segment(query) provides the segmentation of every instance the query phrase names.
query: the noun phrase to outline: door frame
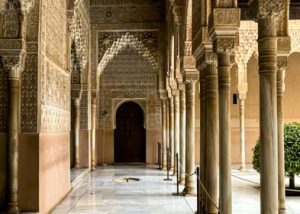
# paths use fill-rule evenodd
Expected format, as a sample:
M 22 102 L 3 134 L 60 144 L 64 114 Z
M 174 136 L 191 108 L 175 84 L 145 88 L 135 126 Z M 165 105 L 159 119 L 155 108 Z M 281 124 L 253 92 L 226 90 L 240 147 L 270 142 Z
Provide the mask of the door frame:
M 143 126 L 145 130 L 145 165 L 147 162 L 147 131 L 146 127 L 147 121 L 146 106 L 146 100 L 148 99 L 142 98 L 114 98 L 113 101 L 113 133 L 115 133 L 116 126 L 117 114 L 119 108 L 124 104 L 128 102 L 132 102 L 138 105 L 141 109 L 143 113 L 144 118 L 144 122 Z M 115 152 L 115 139 L 113 136 L 113 157 L 114 163 L 116 163 Z M 117 164 L 121 164 L 123 163 L 119 163 Z M 114 134 L 113 135 L 114 137 Z

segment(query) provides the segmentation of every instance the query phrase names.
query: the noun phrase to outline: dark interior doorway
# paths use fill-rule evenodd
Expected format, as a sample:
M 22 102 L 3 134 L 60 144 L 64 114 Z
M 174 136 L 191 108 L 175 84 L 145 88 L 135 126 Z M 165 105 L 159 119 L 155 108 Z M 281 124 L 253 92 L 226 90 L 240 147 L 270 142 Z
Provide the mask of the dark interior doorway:
M 116 115 L 116 128 L 114 132 L 114 151 L 115 163 L 146 163 L 146 132 L 144 126 L 144 114 L 142 109 L 139 105 L 134 102 L 130 101 L 123 104 L 118 108 Z

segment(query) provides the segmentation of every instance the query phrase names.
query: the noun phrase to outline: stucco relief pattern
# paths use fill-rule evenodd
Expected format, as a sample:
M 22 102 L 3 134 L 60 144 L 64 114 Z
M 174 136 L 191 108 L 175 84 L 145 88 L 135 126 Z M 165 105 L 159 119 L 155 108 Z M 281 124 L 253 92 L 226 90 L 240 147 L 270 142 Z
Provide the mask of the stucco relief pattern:
M 91 23 L 125 23 L 136 22 L 140 23 L 161 22 L 162 20 L 162 15 L 164 11 L 163 2 L 156 0 L 153 1 L 145 0 L 117 1 L 103 1 L 95 0 L 91 2 L 91 16 L 92 18 Z
M 130 48 L 127 48 L 120 53 L 108 64 L 100 78 L 100 87 L 98 103 L 99 109 L 98 127 L 101 128 L 105 127 L 108 128 L 113 128 L 113 99 L 146 99 L 146 128 L 160 128 L 161 124 L 160 113 L 160 105 L 161 103 L 157 92 L 156 83 L 157 81 L 155 72 L 149 62 L 144 57 L 139 55 L 136 51 Z
M 64 0 L 54 1 L 49 0 L 47 1 L 43 1 L 42 8 L 43 8 L 42 13 L 43 24 L 41 30 L 41 45 L 42 49 L 41 62 L 41 126 L 41 132 L 62 132 L 70 130 L 70 75 L 66 72 L 67 64 L 67 39 L 66 35 L 67 31 L 67 26 L 66 5 Z
M 38 45 L 39 19 L 39 1 L 33 1 L 30 11 L 26 14 L 24 22 L 25 22 L 26 29 L 24 34 L 26 38 L 26 49 L 25 68 L 21 75 L 21 132 L 38 132 L 38 108 L 37 101 L 38 79 Z
M 2 64 L 0 61 L 0 132 L 6 132 L 8 127 L 7 128 L 8 112 L 9 97 L 8 88 L 8 74 L 2 66 Z

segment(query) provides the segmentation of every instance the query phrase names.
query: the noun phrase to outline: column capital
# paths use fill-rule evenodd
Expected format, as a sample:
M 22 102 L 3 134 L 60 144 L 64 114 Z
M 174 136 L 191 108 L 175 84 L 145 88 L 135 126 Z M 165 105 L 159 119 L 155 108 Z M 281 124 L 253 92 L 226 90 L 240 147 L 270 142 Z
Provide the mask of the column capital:
M 171 91 L 172 93 L 173 98 L 174 97 L 178 97 L 179 95 L 179 90 L 175 89 L 171 89 L 173 90 Z
M 75 100 L 80 100 L 81 98 L 82 91 L 80 90 L 72 90 L 71 93 L 71 99 L 76 102 L 78 102 Z
M 20 79 L 21 70 L 23 69 L 24 63 L 24 53 L 22 53 L 18 55 L 4 55 L 1 57 L 3 66 L 4 68 L 8 73 L 9 80 L 10 79 Z
M 184 74 L 184 82 L 185 84 L 190 83 L 196 83 L 198 81 L 199 77 L 199 72 L 196 70 L 193 71 L 195 72 L 188 72 Z
M 246 100 L 247 94 L 247 92 L 243 91 L 241 93 L 240 91 L 238 95 L 240 100 Z
M 253 0 L 251 1 L 250 2 L 250 13 L 255 19 L 264 18 L 274 17 L 278 16 L 285 10 L 287 5 L 287 1 L 285 0 Z M 269 27 L 273 27 L 275 26 L 271 26 Z
M 278 55 L 283 56 L 288 56 L 290 54 L 291 48 L 291 40 L 290 36 L 278 36 L 277 39 L 277 49 Z
M 235 47 L 238 43 L 237 35 L 238 29 L 240 25 L 240 9 L 238 8 L 214 8 L 210 16 L 209 34 L 212 39 L 214 52 L 222 52 L 229 51 L 229 52 L 233 51 Z
M 185 84 L 184 83 L 180 83 L 178 86 L 178 90 L 180 91 L 184 91 L 185 89 Z
M 168 91 L 166 90 L 159 90 L 160 99 L 165 100 L 168 98 Z
M 286 56 L 278 56 L 277 59 L 277 65 L 278 69 L 283 70 L 281 69 L 286 69 L 287 65 L 287 63 L 288 57 Z

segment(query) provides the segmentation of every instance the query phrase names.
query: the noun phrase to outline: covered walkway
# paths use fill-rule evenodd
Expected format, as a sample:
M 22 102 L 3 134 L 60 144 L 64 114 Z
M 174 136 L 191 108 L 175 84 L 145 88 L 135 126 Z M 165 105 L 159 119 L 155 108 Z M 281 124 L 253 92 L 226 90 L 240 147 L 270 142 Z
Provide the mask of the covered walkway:
M 91 213 L 142 214 L 165 214 L 170 213 L 191 214 L 196 211 L 196 197 L 178 197 L 170 195 L 176 191 L 175 176 L 171 182 L 162 181 L 165 177 L 164 172 L 156 169 L 156 166 L 143 166 L 135 165 L 129 166 L 121 165 L 119 166 L 112 166 L 100 167 L 95 171 L 87 175 L 57 207 L 53 210 L 52 214 L 81 213 Z M 260 198 L 258 184 L 259 180 L 259 176 L 255 171 L 251 170 L 247 172 L 243 172 L 233 169 L 232 173 L 233 189 L 233 214 L 253 214 L 260 213 Z M 287 214 L 300 214 L 300 197 L 287 197 Z M 119 178 L 137 178 L 141 181 L 130 183 L 120 183 L 113 181 Z M 297 183 L 300 183 L 298 178 Z

